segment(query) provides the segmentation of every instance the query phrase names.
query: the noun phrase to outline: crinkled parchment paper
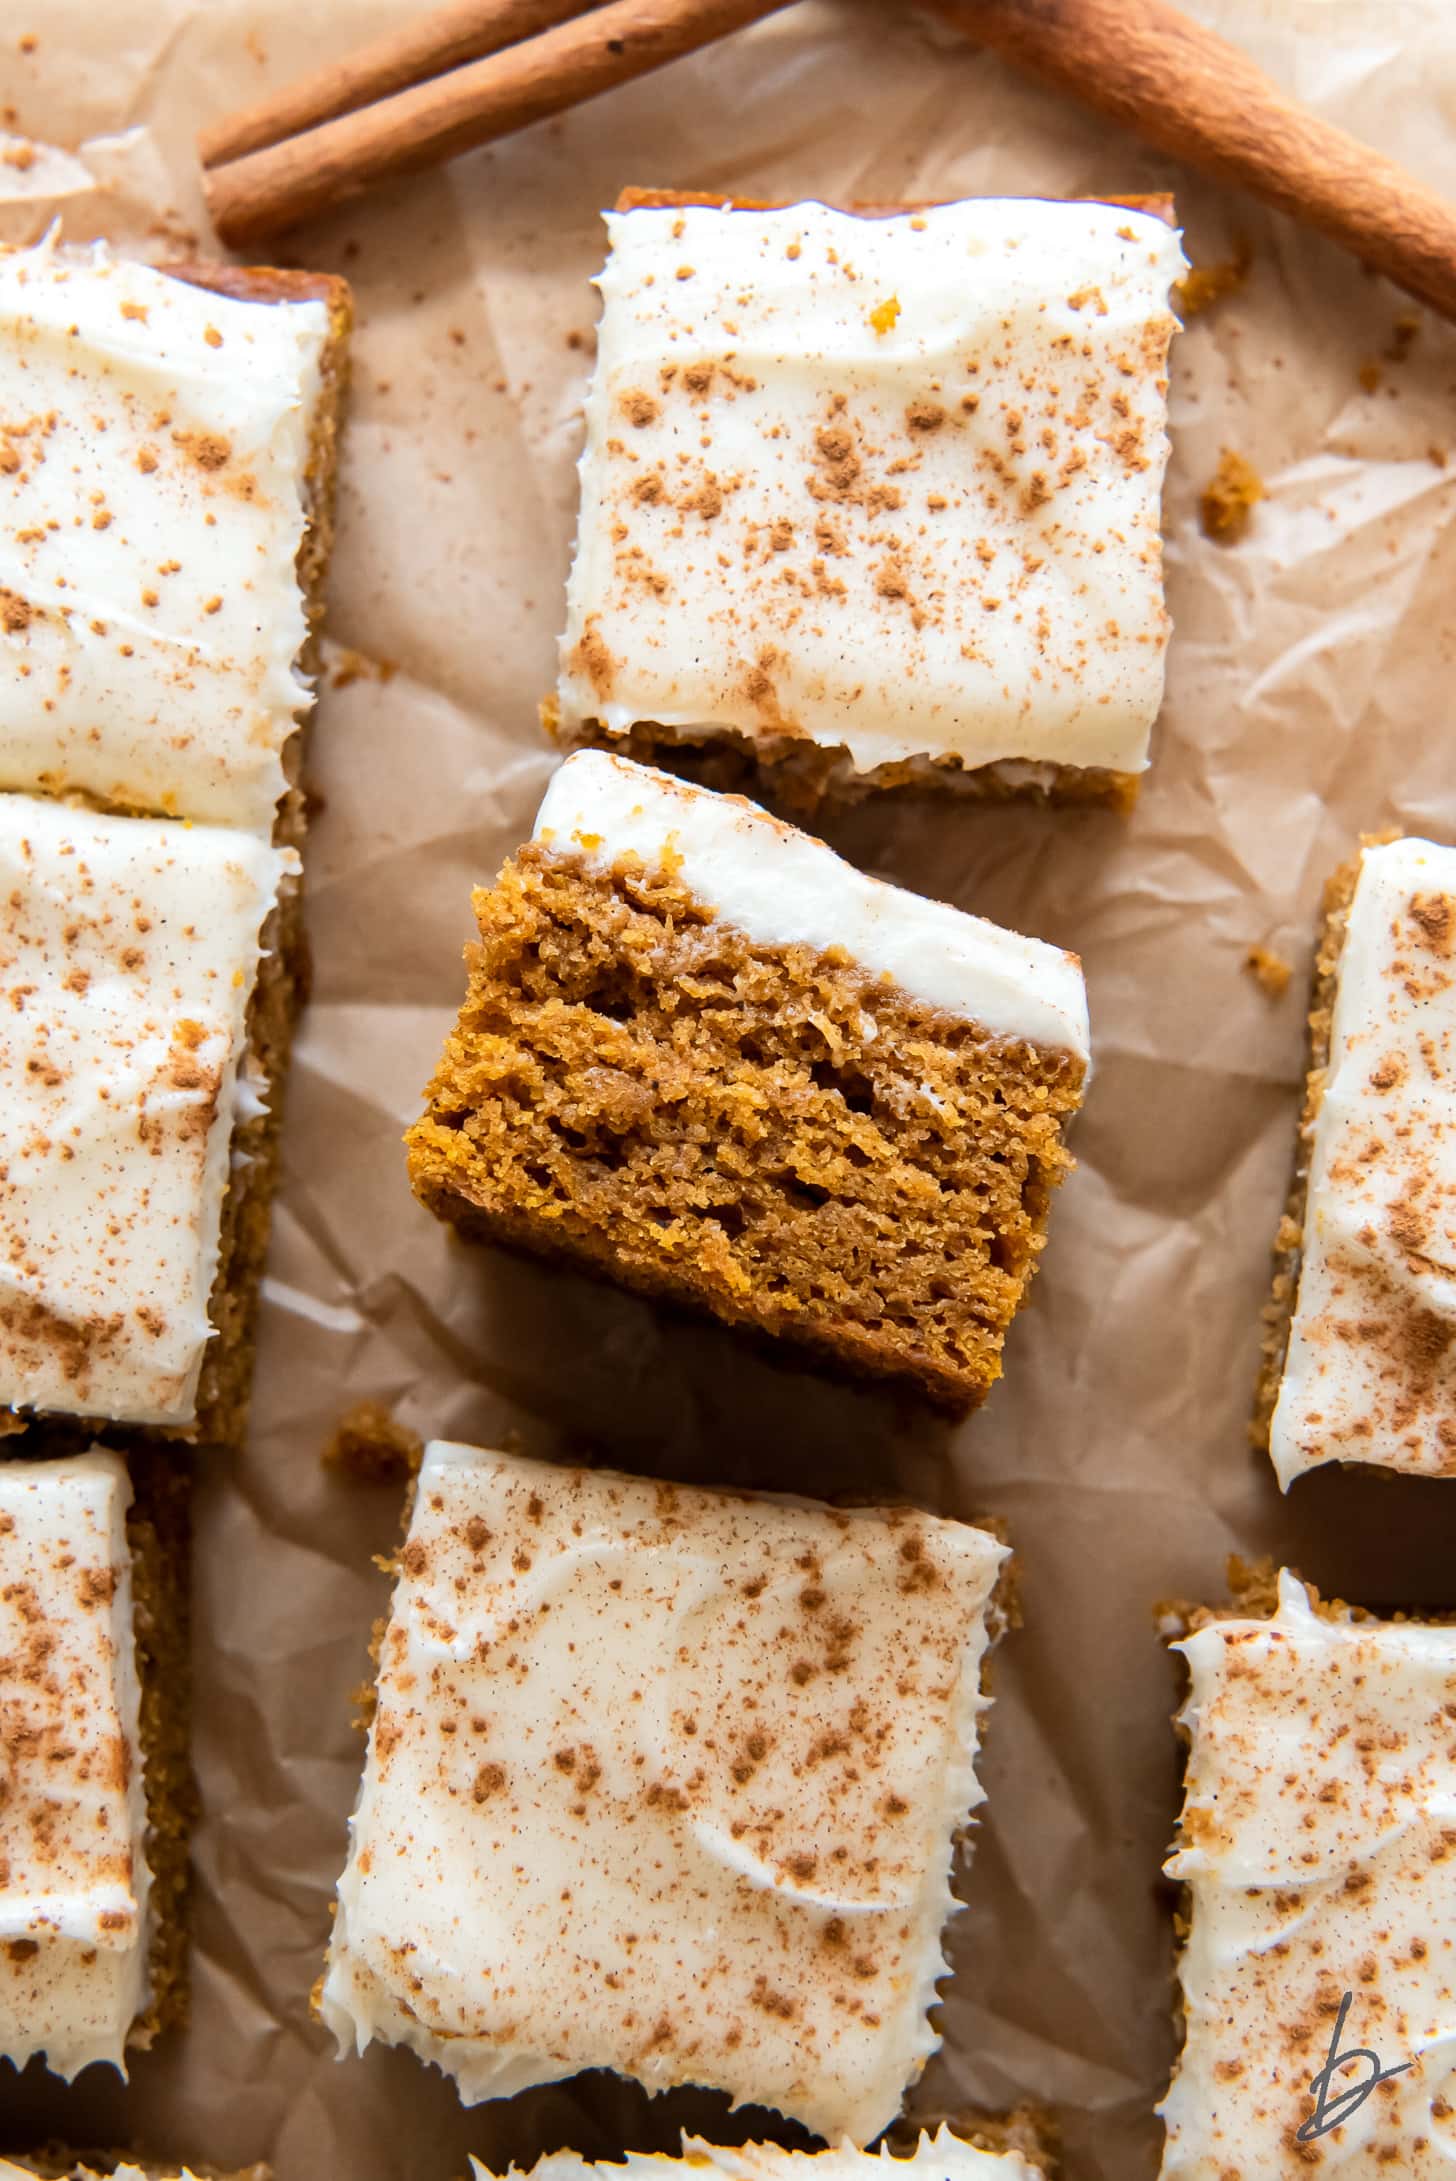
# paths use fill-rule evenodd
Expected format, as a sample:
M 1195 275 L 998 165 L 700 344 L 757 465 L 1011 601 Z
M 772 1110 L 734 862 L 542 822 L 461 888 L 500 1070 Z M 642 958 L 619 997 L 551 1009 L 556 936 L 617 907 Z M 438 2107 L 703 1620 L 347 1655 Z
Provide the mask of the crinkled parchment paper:
M 128 2139 L 199 2161 L 273 2160 L 284 2180 L 451 2181 L 471 2147 L 497 2166 L 553 2146 L 668 2145 L 704 2098 L 648 2099 L 602 2077 L 462 2113 L 448 2084 L 399 2052 L 338 2064 L 308 2013 L 362 1751 L 349 1716 L 387 1584 L 369 1558 L 393 1541 L 398 1493 L 331 1480 L 316 1458 L 342 1408 L 368 1393 L 421 1429 L 559 1453 L 585 1444 L 628 1467 L 748 1483 L 912 1493 L 938 1509 L 1003 1516 L 1021 1556 L 1026 1623 L 998 1658 L 983 1820 L 944 2008 L 945 2045 L 915 2105 L 1042 2098 L 1061 2109 L 1073 2181 L 1147 2181 L 1171 2047 L 1171 1919 L 1158 1868 L 1176 1813 L 1175 1675 L 1152 1630 L 1155 1599 L 1220 1593 L 1228 1551 L 1280 1553 L 1321 1584 L 1369 1602 L 1456 1605 L 1456 1485 L 1317 1473 L 1284 1502 L 1244 1442 L 1268 1252 L 1292 1148 L 1305 971 L 1320 880 L 1361 830 L 1394 822 L 1456 839 L 1452 698 L 1456 533 L 1456 337 L 1430 319 L 1393 341 L 1405 300 L 1308 235 L 1150 155 L 902 9 L 823 0 L 552 124 L 373 199 L 291 239 L 290 256 L 352 278 L 361 309 L 333 591 L 333 668 L 312 741 L 321 808 L 307 865 L 316 988 L 296 1052 L 249 1459 L 204 1484 L 198 1518 L 197 1756 L 208 1812 L 197 1847 L 196 1990 L 191 2028 L 116 2078 L 0 2084 L 0 2141 Z M 860 809 L 835 837 L 861 864 L 1081 951 L 1089 980 L 1098 1070 L 1042 1274 L 988 1409 L 951 1437 L 887 1396 L 832 1388 L 575 1278 L 454 1245 L 409 1196 L 399 1142 L 461 991 L 469 892 L 526 832 L 552 761 L 534 726 L 562 608 L 603 205 L 628 181 L 868 198 L 1176 189 L 1195 260 L 1253 253 L 1247 285 L 1193 322 L 1175 349 L 1168 543 L 1175 638 L 1154 770 L 1133 819 L 926 804 Z M 398 0 L 8 0 L 0 14 L 0 105 L 23 144 L 0 167 L 0 234 L 28 240 L 49 217 L 156 252 L 204 227 L 190 145 L 195 126 L 409 12 Z M 1312 104 L 1456 193 L 1456 18 L 1446 0 L 1199 0 L 1198 10 Z M 1200 536 L 1196 501 L 1226 444 L 1252 460 L 1270 487 L 1246 541 L 1228 550 Z M 1272 1002 L 1242 967 L 1255 941 L 1290 955 L 1297 982 Z

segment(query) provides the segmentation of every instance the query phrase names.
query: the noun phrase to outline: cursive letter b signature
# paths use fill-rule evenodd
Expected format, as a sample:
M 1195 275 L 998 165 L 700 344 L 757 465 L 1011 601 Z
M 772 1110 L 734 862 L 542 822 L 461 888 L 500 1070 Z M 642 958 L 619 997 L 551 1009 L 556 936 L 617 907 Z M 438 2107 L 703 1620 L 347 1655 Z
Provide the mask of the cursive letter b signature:
M 1341 2040 L 1354 1995 L 1348 1990 L 1342 1998 L 1324 2066 L 1313 2077 L 1308 2087 L 1315 2100 L 1315 2112 L 1296 2130 L 1296 2142 L 1314 2141 L 1341 2125 L 1359 2109 L 1380 2083 L 1410 2069 L 1413 2062 L 1383 2068 L 1377 2054 L 1369 2048 L 1353 2047 L 1341 2052 Z M 1357 2064 L 1366 2072 L 1337 2089 L 1336 2080 L 1341 2072 Z

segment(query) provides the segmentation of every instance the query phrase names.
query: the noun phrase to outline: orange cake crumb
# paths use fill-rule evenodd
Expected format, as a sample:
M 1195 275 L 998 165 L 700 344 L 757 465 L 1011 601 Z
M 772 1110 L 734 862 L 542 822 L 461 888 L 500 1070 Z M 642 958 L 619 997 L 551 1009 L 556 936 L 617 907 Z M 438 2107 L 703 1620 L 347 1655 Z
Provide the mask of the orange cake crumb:
M 1261 942 L 1249 946 L 1243 965 L 1269 999 L 1276 1000 L 1282 997 L 1288 988 L 1293 974 L 1292 966 L 1284 957 Z
M 389 1408 L 377 1399 L 364 1398 L 351 1405 L 341 1416 L 321 1454 L 323 1464 L 363 1482 L 389 1482 L 416 1472 L 423 1449 L 422 1437 L 398 1422 Z
M 1261 477 L 1247 459 L 1232 449 L 1224 448 L 1213 478 L 1200 497 L 1200 522 L 1205 535 L 1217 543 L 1232 544 L 1241 539 L 1247 530 L 1254 506 L 1266 496 L 1266 488 Z

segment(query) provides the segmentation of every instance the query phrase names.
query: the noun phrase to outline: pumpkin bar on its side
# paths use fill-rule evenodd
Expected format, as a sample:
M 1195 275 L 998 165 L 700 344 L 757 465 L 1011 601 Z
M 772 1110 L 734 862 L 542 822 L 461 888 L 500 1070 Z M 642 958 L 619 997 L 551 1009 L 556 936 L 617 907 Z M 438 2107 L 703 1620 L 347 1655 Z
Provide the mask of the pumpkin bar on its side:
M 1052 1192 L 1070 1166 L 1063 1130 L 1080 1103 L 1089 1058 L 1085 989 L 1075 956 L 860 874 L 823 845 L 747 804 L 594 750 L 569 758 L 547 791 L 532 839 L 475 902 L 482 942 L 470 951 L 469 993 L 407 1144 L 415 1193 L 462 1232 L 572 1259 L 629 1286 L 783 1340 L 828 1369 L 902 1378 L 954 1413 L 979 1403 L 1000 1372 L 1003 1341 L 1038 1261 Z

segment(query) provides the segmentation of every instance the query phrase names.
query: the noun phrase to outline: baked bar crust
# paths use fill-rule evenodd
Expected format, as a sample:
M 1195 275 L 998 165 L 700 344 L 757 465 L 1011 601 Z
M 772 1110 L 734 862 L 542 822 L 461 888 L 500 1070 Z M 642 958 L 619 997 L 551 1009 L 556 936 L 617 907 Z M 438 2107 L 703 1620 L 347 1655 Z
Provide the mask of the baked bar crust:
M 285 879 L 276 910 L 264 932 L 265 949 L 249 1010 L 248 1044 L 270 1089 L 264 1110 L 235 1126 L 231 1184 L 224 1202 L 220 1257 L 209 1314 L 217 1333 L 204 1360 L 195 1437 L 202 1443 L 238 1448 L 246 1432 L 254 1359 L 256 1315 L 279 1169 L 283 1106 L 292 1040 L 309 984 L 301 877 Z M 311 684 L 318 678 L 327 575 L 333 544 L 338 452 L 346 396 L 353 301 L 348 282 L 336 276 L 275 268 L 180 262 L 163 269 L 192 285 L 248 303 L 324 302 L 331 330 L 320 361 L 320 390 L 313 414 L 305 476 L 308 515 L 295 564 L 309 632 L 298 666 Z M 307 709 L 283 752 L 289 781 L 275 824 L 275 842 L 301 851 L 308 822 L 303 776 Z
M 1325 884 L 1322 902 L 1322 922 L 1313 970 L 1307 1021 L 1307 1053 L 1304 1097 L 1297 1129 L 1294 1161 L 1286 1202 L 1274 1239 L 1272 1290 L 1262 1312 L 1261 1358 L 1250 1435 L 1254 1447 L 1269 1451 L 1270 1427 L 1280 1388 L 1296 1302 L 1314 1130 L 1323 1097 L 1340 963 L 1351 904 L 1360 873 L 1359 854 L 1338 867 Z
M 152 1875 L 149 2003 L 128 2041 L 140 2050 L 149 2047 L 159 2035 L 186 2019 L 190 1995 L 188 1913 L 190 1839 L 201 1810 L 191 1764 L 190 1564 L 192 1472 L 190 1458 L 166 1446 L 139 1446 L 128 1460 L 134 1496 L 128 1516 L 140 1691 L 139 1740 L 143 1756 L 147 1815 L 147 1859 Z

